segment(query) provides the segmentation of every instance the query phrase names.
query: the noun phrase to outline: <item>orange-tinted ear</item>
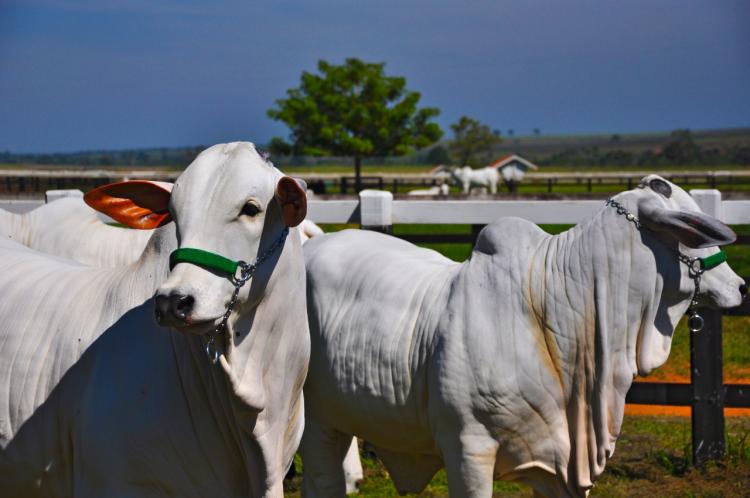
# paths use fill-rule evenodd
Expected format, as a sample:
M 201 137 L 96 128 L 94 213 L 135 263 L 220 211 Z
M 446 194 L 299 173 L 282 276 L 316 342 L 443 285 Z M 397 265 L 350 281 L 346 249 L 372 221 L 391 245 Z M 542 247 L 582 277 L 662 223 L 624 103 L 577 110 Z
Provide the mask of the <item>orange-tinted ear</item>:
M 307 203 L 306 194 L 302 187 L 293 179 L 285 175 L 278 181 L 276 191 L 276 196 L 281 208 L 283 220 L 286 226 L 291 227 L 297 226 L 304 220 L 307 210 Z
M 168 208 L 172 187 L 171 183 L 140 180 L 134 180 L 105 185 L 88 192 L 84 197 L 85 202 L 94 209 L 107 215 L 115 220 L 132 228 L 143 229 L 153 229 L 172 221 Z

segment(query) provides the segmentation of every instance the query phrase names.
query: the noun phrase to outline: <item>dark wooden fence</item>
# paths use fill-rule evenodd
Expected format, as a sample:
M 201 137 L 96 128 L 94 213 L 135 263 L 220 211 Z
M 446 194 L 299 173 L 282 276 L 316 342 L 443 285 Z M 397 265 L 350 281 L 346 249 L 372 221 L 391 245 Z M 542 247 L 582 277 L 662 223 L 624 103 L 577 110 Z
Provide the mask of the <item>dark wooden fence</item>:
M 126 178 L 134 178 L 172 181 L 180 172 L 151 168 L 129 169 L 121 168 L 99 169 L 81 169 L 28 167 L 24 169 L 0 169 L 0 194 L 18 194 L 41 193 L 50 189 L 66 189 L 75 188 L 84 190 Z M 562 190 L 570 192 L 572 186 L 576 192 L 608 191 L 612 192 L 634 188 L 646 172 L 613 172 L 529 173 L 519 185 L 519 191 L 539 193 L 545 190 L 549 193 Z M 664 177 L 684 187 L 704 186 L 729 191 L 739 185 L 750 185 L 750 172 L 743 170 L 703 172 L 692 171 L 659 173 Z M 388 189 L 393 193 L 405 193 L 411 190 L 432 187 L 446 181 L 428 173 L 388 173 L 388 168 L 384 166 L 382 175 L 363 175 L 362 188 Z M 350 175 L 311 172 L 293 174 L 305 179 L 317 194 L 328 193 L 355 194 L 355 177 Z M 499 186 L 500 193 L 506 190 Z

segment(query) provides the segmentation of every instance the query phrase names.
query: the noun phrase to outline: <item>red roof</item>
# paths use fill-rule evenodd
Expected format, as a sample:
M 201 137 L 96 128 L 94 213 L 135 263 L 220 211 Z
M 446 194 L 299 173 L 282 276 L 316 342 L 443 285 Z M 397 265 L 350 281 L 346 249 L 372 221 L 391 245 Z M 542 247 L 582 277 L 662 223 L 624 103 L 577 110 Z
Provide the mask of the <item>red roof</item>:
M 515 154 L 509 154 L 500 158 L 488 166 L 498 168 L 503 166 L 513 160 L 517 160 L 521 163 L 525 165 L 530 169 L 534 170 L 538 170 L 538 166 L 523 158 Z

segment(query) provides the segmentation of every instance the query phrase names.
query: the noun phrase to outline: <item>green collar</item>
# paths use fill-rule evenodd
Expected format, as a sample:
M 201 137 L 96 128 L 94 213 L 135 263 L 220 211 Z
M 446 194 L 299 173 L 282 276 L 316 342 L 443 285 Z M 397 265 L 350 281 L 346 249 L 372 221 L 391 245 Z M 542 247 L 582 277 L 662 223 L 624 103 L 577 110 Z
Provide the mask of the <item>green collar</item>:
M 236 261 L 206 250 L 195 248 L 179 248 L 175 250 L 170 254 L 169 264 L 170 272 L 178 263 L 189 263 L 209 269 L 225 275 L 231 280 L 244 282 L 251 278 L 257 266 L 263 263 L 268 257 L 282 246 L 288 234 L 289 230 L 286 226 L 278 238 L 267 250 L 260 254 L 252 265 L 240 260 Z
M 713 268 L 726 261 L 727 257 L 726 253 L 719 249 L 719 252 L 712 255 L 704 258 L 700 258 L 701 268 L 703 270 L 709 270 Z
M 179 263 L 190 263 L 222 273 L 234 277 L 241 262 L 232 260 L 220 255 L 205 250 L 194 248 L 179 248 L 171 253 L 169 264 L 170 271 Z

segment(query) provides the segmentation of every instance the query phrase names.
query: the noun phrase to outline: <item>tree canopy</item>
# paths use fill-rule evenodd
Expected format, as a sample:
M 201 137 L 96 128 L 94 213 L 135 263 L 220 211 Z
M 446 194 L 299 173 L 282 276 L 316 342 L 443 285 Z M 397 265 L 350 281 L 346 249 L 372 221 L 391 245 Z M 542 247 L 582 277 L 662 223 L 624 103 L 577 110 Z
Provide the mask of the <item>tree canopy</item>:
M 267 110 L 268 117 L 284 122 L 291 131 L 289 141 L 276 136 L 271 143 L 272 152 L 285 154 L 350 156 L 354 158 L 358 177 L 362 157 L 401 155 L 439 140 L 443 133 L 439 125 L 430 120 L 440 113 L 436 107 L 417 108 L 421 93 L 407 90 L 405 78 L 384 75 L 384 63 L 367 63 L 355 58 L 348 58 L 343 65 L 335 65 L 322 60 L 318 62 L 318 74 L 303 71 L 299 87 L 287 90 L 287 98 L 275 100 L 276 107 Z
M 465 164 L 476 165 L 480 155 L 490 156 L 492 152 L 492 148 L 495 144 L 499 144 L 502 140 L 499 136 L 493 133 L 489 126 L 483 124 L 476 120 L 463 115 L 457 123 L 450 125 L 454 133 L 454 138 L 449 144 L 450 149 L 461 165 Z

